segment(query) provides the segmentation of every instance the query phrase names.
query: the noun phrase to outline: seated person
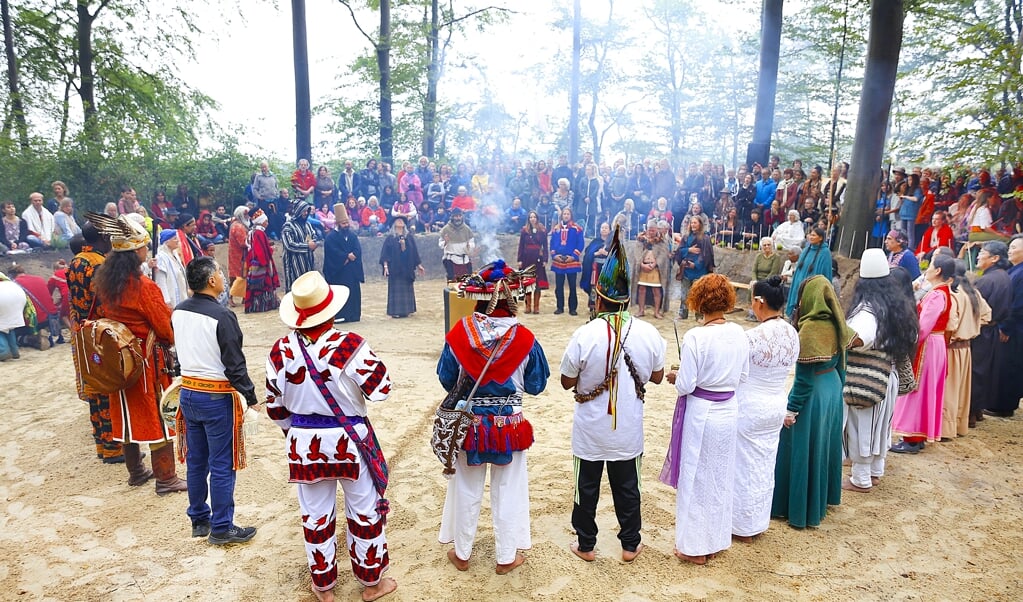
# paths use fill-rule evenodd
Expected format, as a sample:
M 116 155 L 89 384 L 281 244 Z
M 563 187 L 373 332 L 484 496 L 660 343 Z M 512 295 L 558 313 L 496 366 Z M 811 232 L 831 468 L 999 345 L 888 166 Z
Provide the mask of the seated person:
M 515 197 L 512 201 L 511 207 L 507 209 L 506 214 L 505 233 L 518 233 L 525 224 L 527 217 L 527 212 L 522 206 L 520 197 Z

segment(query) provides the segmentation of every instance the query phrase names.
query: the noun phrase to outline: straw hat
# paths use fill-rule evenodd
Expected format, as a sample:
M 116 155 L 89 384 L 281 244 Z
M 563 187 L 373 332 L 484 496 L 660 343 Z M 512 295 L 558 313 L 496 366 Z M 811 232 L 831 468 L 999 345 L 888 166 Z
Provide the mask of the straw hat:
M 279 307 L 279 314 L 284 324 L 290 328 L 306 328 L 319 325 L 332 319 L 343 308 L 349 297 L 349 288 L 342 285 L 328 285 L 321 273 L 317 271 L 308 271 L 294 281 L 291 291 L 284 296 Z

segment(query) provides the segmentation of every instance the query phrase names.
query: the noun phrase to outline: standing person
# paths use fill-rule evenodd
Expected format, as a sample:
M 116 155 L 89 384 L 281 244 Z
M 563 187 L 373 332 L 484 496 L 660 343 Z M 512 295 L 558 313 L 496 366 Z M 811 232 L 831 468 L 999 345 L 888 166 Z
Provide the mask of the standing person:
M 942 411 L 942 440 L 967 435 L 968 427 L 973 358 L 971 348 L 971 341 L 979 335 L 982 325 L 991 322 L 991 308 L 978 293 L 968 277 L 965 260 L 957 259 L 955 263 L 955 276 L 950 287 L 952 305 L 946 330 L 948 341 L 948 368 L 945 383 L 945 399 Z
M 1008 260 L 1013 266 L 1007 270 L 1010 279 L 1012 294 L 1012 302 L 1007 316 L 999 325 L 1000 340 L 1005 346 L 1002 354 L 1002 364 L 1000 368 L 1000 382 L 997 395 L 987 406 L 986 414 L 1001 417 L 1011 417 L 1018 408 L 1020 399 L 1023 394 L 1020 376 L 1023 371 L 1023 235 L 1018 234 L 1013 236 L 1008 245 Z
M 560 367 L 562 388 L 575 390 L 575 405 L 572 432 L 575 496 L 571 522 L 579 540 L 570 547 L 575 555 L 588 562 L 594 561 L 598 530 L 595 518 L 602 475 L 606 466 L 618 524 L 623 560 L 630 563 L 642 552 L 641 526 L 640 464 L 644 450 L 643 421 L 645 382 L 660 383 L 663 377 L 666 343 L 653 325 L 630 316 L 627 310 L 631 293 L 630 270 L 617 227 L 612 235 L 611 248 L 597 281 L 596 318 L 575 330 L 565 350 Z
M 530 265 L 535 266 L 535 286 L 533 292 L 525 295 L 526 306 L 525 313 L 532 313 L 539 314 L 539 306 L 541 291 L 549 288 L 548 278 L 545 266 L 549 252 L 547 234 L 536 211 L 529 211 L 526 223 L 520 231 L 517 259 L 520 270 L 527 269 Z
M 760 324 L 745 333 L 750 347 L 748 379 L 736 389 L 738 408 L 736 449 L 731 521 L 733 537 L 745 543 L 752 543 L 754 538 L 769 528 L 771 506 L 775 483 L 774 474 L 780 435 L 786 411 L 787 378 L 798 357 L 799 343 L 797 331 L 784 319 L 783 313 L 786 297 L 781 278 L 776 275 L 755 282 L 751 288 L 751 308 Z
M 681 284 L 681 298 L 678 318 L 687 319 L 689 315 L 689 308 L 687 302 L 689 292 L 694 283 L 703 276 L 714 271 L 715 263 L 712 241 L 705 229 L 706 224 L 704 217 L 693 215 L 688 223 L 688 230 L 683 236 L 680 244 L 674 255 L 673 260 L 679 267 L 676 278 Z
M 156 260 L 156 268 L 153 279 L 162 292 L 164 301 L 169 308 L 173 310 L 179 303 L 186 299 L 189 295 L 185 268 L 178 253 L 179 243 L 176 230 L 172 229 L 160 230 L 159 237 L 160 245 L 157 251 Z
M 275 202 L 279 193 L 277 178 L 270 170 L 267 160 L 262 160 L 259 165 L 259 172 L 255 174 L 252 183 L 252 192 L 257 207 L 265 212 L 269 210 L 271 204 Z
M 889 253 L 888 259 L 890 267 L 901 267 L 907 270 L 911 277 L 915 280 L 920 277 L 921 273 L 919 261 L 908 246 L 909 241 L 905 232 L 894 230 L 888 233 L 885 239 L 885 246 Z
M 172 345 L 174 340 L 171 322 L 171 311 L 164 302 L 160 289 L 152 280 L 142 274 L 140 269 L 148 254 L 150 236 L 141 226 L 124 216 L 115 219 L 90 212 L 87 218 L 110 237 L 112 252 L 96 271 L 93 282 L 98 301 L 97 315 L 123 323 L 138 338 L 145 340 L 152 334 L 156 342 L 166 346 Z M 187 490 L 187 484 L 176 476 L 173 434 L 160 415 L 157 391 L 169 385 L 169 378 L 164 371 L 166 360 L 156 346 L 146 350 L 153 355 L 146 358 L 141 378 L 131 386 L 110 396 L 110 411 L 114 440 L 122 443 L 130 478 L 129 485 L 140 485 L 155 474 L 156 480 L 156 494 L 161 495 Z M 151 472 L 143 465 L 139 446 L 142 442 L 149 444 L 153 467 Z
M 290 290 L 292 284 L 299 276 L 314 269 L 315 261 L 314 252 L 317 247 L 315 230 L 308 220 L 312 206 L 304 201 L 296 201 L 291 210 L 291 219 L 283 225 L 281 234 L 283 249 L 283 255 L 285 282 L 285 291 Z
M 883 252 L 879 249 L 867 249 L 861 258 L 860 275 L 847 316 L 847 325 L 857 333 L 851 348 L 884 352 L 894 365 L 913 357 L 917 339 L 917 323 L 913 299 L 897 286 Z M 893 370 L 888 377 L 886 393 L 881 402 L 869 407 L 857 407 L 846 404 L 843 441 L 845 455 L 852 464 L 850 479 L 842 481 L 843 490 L 865 493 L 872 491 L 872 487 L 884 476 L 887 452 L 891 442 L 891 420 L 899 385 L 897 373 Z
M 246 277 L 244 256 L 248 250 L 247 246 L 249 230 L 252 226 L 249 214 L 249 206 L 241 205 L 234 210 L 234 219 L 228 232 L 229 249 L 228 256 L 228 275 L 229 281 L 232 285 L 237 279 Z M 233 307 L 235 304 L 233 296 L 228 304 Z
M 285 432 L 290 484 L 295 482 L 312 582 L 312 589 L 318 600 L 332 602 L 337 581 L 337 551 L 350 558 L 353 576 L 363 585 L 362 600 L 375 600 L 397 589 L 396 580 L 383 576 L 390 566 L 385 529 L 388 501 L 383 497 L 387 486 L 387 466 L 368 415 L 367 400 L 375 402 L 386 400 L 393 385 L 386 366 L 358 333 L 334 331 L 331 321 L 342 309 L 349 296 L 345 286 L 329 286 L 319 272 L 311 271 L 300 276 L 282 302 L 278 313 L 291 332 L 273 344 L 266 363 L 267 415 Z M 336 539 L 337 487 L 339 481 L 344 492 L 347 525 L 345 546 L 339 546 Z
M 177 421 L 179 456 L 183 456 L 187 467 L 189 506 L 187 512 L 192 524 L 192 537 L 208 537 L 209 543 L 216 545 L 247 542 L 256 534 L 256 527 L 240 527 L 234 524 L 234 493 L 237 471 L 245 467 L 245 454 L 242 429 L 243 411 L 241 399 L 251 408 L 258 403 L 254 385 L 249 377 L 243 350 L 243 336 L 234 313 L 216 302 L 224 287 L 223 274 L 213 257 L 199 257 L 187 266 L 188 287 L 194 294 L 175 308 L 171 316 L 182 379 Z
M 977 267 L 984 273 L 976 282 L 976 289 L 991 308 L 991 321 L 981 327 L 980 334 L 971 343 L 972 361 L 971 403 L 969 427 L 975 427 L 977 422 L 983 420 L 983 409 L 995 403 L 999 384 L 1002 356 L 1007 346 L 1000 339 L 999 325 L 1009 317 L 1013 301 L 1013 287 L 1007 270 L 1011 265 L 1008 259 L 1008 248 L 1006 244 L 998 241 L 985 242 L 977 255 Z
M 728 278 L 720 274 L 708 274 L 694 284 L 687 299 L 688 308 L 704 317 L 702 324 L 686 331 L 681 344 L 679 369 L 668 371 L 667 380 L 674 385 L 679 395 L 676 403 L 667 455 L 660 476 L 660 481 L 678 490 L 676 505 L 675 554 L 679 559 L 699 565 L 706 564 L 708 558 L 730 547 L 732 528 L 732 507 L 738 410 L 735 391 L 749 375 L 750 345 L 741 326 L 726 321 L 724 317 L 735 305 L 735 292 Z
M 573 221 L 572 209 L 565 207 L 561 211 L 560 220 L 551 230 L 549 247 L 552 261 L 552 270 L 555 275 L 556 314 L 563 314 L 565 306 L 565 287 L 567 279 L 568 293 L 569 314 L 576 317 L 578 304 L 576 279 L 581 270 L 581 261 L 584 244 L 584 237 L 582 229 Z
M 528 479 L 525 451 L 533 444 L 533 429 L 522 413 L 523 393 L 536 396 L 545 389 L 550 372 L 544 351 L 532 332 L 518 322 L 516 295 L 530 295 L 534 280 L 506 268 L 484 269 L 480 275 L 483 286 L 469 291 L 465 280 L 458 284 L 460 296 L 476 299 L 475 311 L 455 324 L 447 334 L 437 370 L 441 385 L 460 402 L 467 388 L 476 385 L 470 411 L 479 422 L 473 441 L 464 443 L 458 455 L 455 473 L 448 483 L 439 536 L 440 543 L 455 543 L 447 553 L 448 560 L 460 571 L 467 571 L 472 553 L 489 464 L 497 575 L 507 574 L 526 561 L 520 550 L 531 548 Z M 490 445 L 504 437 L 502 429 L 512 429 L 507 445 Z
M 819 274 L 802 281 L 796 295 L 798 312 L 795 317 L 800 347 L 793 384 L 789 395 L 775 468 L 775 485 L 771 513 L 772 517 L 787 518 L 790 526 L 797 528 L 817 527 L 826 514 L 828 505 L 838 505 L 841 500 L 842 466 L 842 429 L 843 405 L 842 388 L 845 375 L 845 351 L 854 339 L 856 333 L 847 326 L 837 295 L 829 279 Z
M 276 309 L 278 305 L 276 290 L 280 285 L 278 273 L 273 256 L 272 245 L 265 231 L 268 223 L 268 217 L 262 210 L 256 209 L 251 218 L 252 227 L 249 233 L 244 271 L 246 275 L 246 292 L 244 300 L 245 313 L 257 313 Z
M 335 229 L 327 234 L 324 245 L 324 277 L 330 285 L 343 285 L 349 290 L 349 298 L 345 305 L 334 318 L 335 323 L 348 323 L 359 322 L 361 318 L 361 285 L 364 281 L 363 259 L 361 245 L 354 230 L 347 212 L 342 204 L 335 204 L 334 211 L 336 218 Z
M 668 288 L 670 280 L 670 268 L 672 260 L 668 242 L 657 227 L 656 221 L 651 220 L 646 223 L 646 229 L 636 238 L 639 245 L 639 263 L 633 276 L 636 290 L 635 295 L 639 309 L 636 316 L 641 317 L 645 316 L 646 297 L 648 289 L 652 293 L 654 317 L 659 319 L 663 317 L 662 311 L 668 303 Z
M 86 222 L 83 228 L 83 247 L 70 262 L 66 274 L 69 303 L 69 320 L 72 333 L 81 328 L 82 322 L 90 318 L 97 300 L 91 284 L 96 270 L 110 251 L 109 237 L 101 233 L 92 222 Z M 75 342 L 71 336 L 71 348 L 75 366 L 78 397 L 89 405 L 96 454 L 105 464 L 121 463 L 125 461 L 121 444 L 113 440 L 113 431 L 110 419 L 110 401 L 108 396 L 91 390 L 82 380 L 82 370 L 88 368 L 79 365 Z M 151 471 L 146 479 L 153 477 Z M 141 485 L 144 481 L 135 484 Z
M 896 453 L 919 453 L 924 447 L 926 442 L 938 441 L 941 437 L 941 421 L 948 356 L 945 335 L 951 309 L 951 294 L 949 286 L 955 274 L 954 259 L 944 256 L 934 256 L 924 276 L 932 288 L 917 305 L 919 328 L 914 364 L 914 371 L 919 385 L 918 389 L 897 399 L 893 416 L 893 431 L 902 436 L 902 440 L 889 450 Z
M 476 244 L 473 232 L 465 222 L 463 210 L 453 206 L 448 223 L 440 231 L 438 243 L 442 251 L 442 261 L 449 282 L 472 272 L 472 259 L 476 252 Z
M 611 242 L 611 225 L 605 222 L 600 225 L 597 236 L 588 244 L 583 253 L 582 270 L 580 280 L 580 287 L 588 296 L 588 307 L 591 317 L 595 317 L 595 302 L 597 294 L 596 285 L 599 275 L 610 250 Z
M 425 276 L 425 269 L 421 263 L 414 236 L 407 232 L 405 218 L 397 217 L 392 225 L 392 232 L 386 238 L 382 246 L 379 262 L 382 267 L 384 277 L 388 279 L 387 314 L 393 318 L 404 318 L 416 311 L 416 305 L 414 285 L 416 271 Z
M 803 249 L 795 266 L 791 279 L 787 304 L 785 311 L 785 316 L 792 316 L 798 307 L 798 298 L 802 282 L 816 275 L 822 275 L 830 282 L 833 274 L 831 253 L 825 238 L 827 233 L 823 227 L 818 226 L 812 228 L 807 235 L 807 246 Z
M 316 176 L 310 171 L 310 164 L 308 160 L 303 158 L 298 161 L 297 168 L 293 173 L 290 180 L 295 201 L 304 201 L 313 194 L 316 186 Z

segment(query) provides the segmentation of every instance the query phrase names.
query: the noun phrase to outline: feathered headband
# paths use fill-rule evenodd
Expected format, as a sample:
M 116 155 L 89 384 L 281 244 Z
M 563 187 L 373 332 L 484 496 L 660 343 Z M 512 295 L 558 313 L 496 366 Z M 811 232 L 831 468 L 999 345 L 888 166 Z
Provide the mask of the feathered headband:
M 630 274 L 627 256 L 621 242 L 620 231 L 620 224 L 616 223 L 608 255 L 597 279 L 596 292 L 600 297 L 615 303 L 624 303 L 629 301 L 631 293 Z
M 111 247 L 114 252 L 122 252 L 133 251 L 148 246 L 151 241 L 151 237 L 144 227 L 138 224 L 122 215 L 115 218 L 108 215 L 91 212 L 87 212 L 86 217 L 97 229 L 101 233 L 110 237 Z

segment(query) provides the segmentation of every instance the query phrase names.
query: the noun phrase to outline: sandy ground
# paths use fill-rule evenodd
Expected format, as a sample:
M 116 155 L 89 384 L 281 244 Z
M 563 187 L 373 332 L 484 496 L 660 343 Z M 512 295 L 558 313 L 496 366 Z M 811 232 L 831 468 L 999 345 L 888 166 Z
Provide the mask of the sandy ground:
M 553 296 L 544 297 L 543 314 L 521 317 L 545 347 L 553 372 L 547 392 L 526 401 L 526 411 L 536 430 L 536 444 L 529 452 L 533 548 L 526 552 L 527 563 L 508 576 L 495 576 L 489 505 L 486 501 L 470 570 L 461 574 L 448 563 L 437 536 L 446 483 L 428 444 L 432 414 L 443 394 L 434 374 L 443 334 L 442 282 L 418 282 L 419 312 L 404 321 L 385 317 L 386 285 L 375 282 L 364 287 L 364 320 L 355 327 L 387 363 L 396 385 L 390 399 L 370 407 L 371 415 L 391 467 L 391 515 L 387 527 L 393 575 L 400 588 L 386 600 L 736 600 L 740 599 L 861 600 L 1013 600 L 1023 598 L 1023 450 L 1020 420 L 989 419 L 956 442 L 930 445 L 922 455 L 892 457 L 884 481 L 870 494 L 847 493 L 818 529 L 798 531 L 777 520 L 754 545 L 737 544 L 702 568 L 681 563 L 672 556 L 675 492 L 657 481 L 668 437 L 675 395 L 670 385 L 652 386 L 647 398 L 643 509 L 645 552 L 631 565 L 622 564 L 609 492 L 604 485 L 598 517 L 601 530 L 596 563 L 586 564 L 569 553 L 572 494 L 570 433 L 573 398 L 556 383 L 561 351 L 581 317 L 553 316 Z M 157 497 L 151 485 L 129 489 L 124 467 L 101 465 L 94 456 L 86 405 L 75 398 L 68 346 L 47 351 L 23 350 L 22 359 L 0 365 L 7 425 L 0 449 L 0 600 L 311 600 L 295 494 L 287 480 L 281 433 L 264 416 L 257 434 L 248 441 L 250 467 L 238 474 L 236 523 L 260 528 L 252 543 L 221 548 L 190 537 L 186 494 Z M 239 316 L 252 378 L 263 382 L 265 356 L 273 340 L 285 332 L 275 313 Z M 361 589 L 342 562 L 337 599 L 358 600 Z M 669 344 L 669 362 L 675 347 L 671 321 L 655 320 Z

